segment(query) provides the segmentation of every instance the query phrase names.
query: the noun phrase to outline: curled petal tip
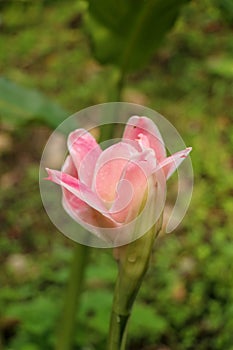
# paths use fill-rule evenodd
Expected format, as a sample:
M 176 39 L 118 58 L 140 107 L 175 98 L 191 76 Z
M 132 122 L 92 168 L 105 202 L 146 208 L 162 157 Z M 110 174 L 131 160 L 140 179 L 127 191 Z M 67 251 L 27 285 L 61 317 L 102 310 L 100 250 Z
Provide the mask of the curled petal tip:
M 186 148 L 185 156 L 187 157 L 192 150 L 192 147 L 187 147 L 189 148 Z
M 181 152 L 180 158 L 186 158 L 192 150 L 192 147 L 190 147 L 186 148 L 183 152 L 182 154 Z
M 52 178 L 51 171 L 49 168 L 45 168 L 46 172 L 47 170 L 48 176 L 42 179 L 46 180 L 50 180 L 51 182 Z

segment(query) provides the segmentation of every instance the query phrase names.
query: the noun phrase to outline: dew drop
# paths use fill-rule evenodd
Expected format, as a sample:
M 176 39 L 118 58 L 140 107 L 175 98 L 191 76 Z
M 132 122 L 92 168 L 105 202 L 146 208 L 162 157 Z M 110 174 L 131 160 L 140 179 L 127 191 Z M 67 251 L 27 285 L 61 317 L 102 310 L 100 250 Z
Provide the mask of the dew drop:
M 132 263 L 136 262 L 136 257 L 134 256 L 129 256 L 128 259 L 128 261 Z

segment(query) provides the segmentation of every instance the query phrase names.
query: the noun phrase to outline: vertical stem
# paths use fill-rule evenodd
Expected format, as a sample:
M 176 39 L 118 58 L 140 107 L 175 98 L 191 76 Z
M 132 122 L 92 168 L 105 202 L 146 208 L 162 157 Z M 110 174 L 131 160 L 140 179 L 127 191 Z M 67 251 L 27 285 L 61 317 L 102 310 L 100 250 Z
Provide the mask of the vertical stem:
M 3 342 L 2 335 L 2 331 L 0 328 L 0 350 L 3 350 Z
M 56 350 L 71 350 L 73 343 L 73 338 L 75 323 L 75 318 L 80 297 L 82 291 L 82 287 L 85 269 L 86 263 L 87 265 L 89 247 L 81 244 L 75 243 L 72 260 L 68 284 L 63 307 L 61 327 L 60 327 L 56 346 Z
M 128 322 L 130 315 L 119 315 L 112 311 L 110 323 L 109 339 L 108 346 L 107 350 L 125 350 L 127 332 L 127 328 Z
M 120 73 L 119 78 L 116 85 L 116 102 L 120 102 L 122 99 L 122 94 L 125 83 L 125 75 L 123 71 L 121 69 Z
M 161 228 L 162 220 L 162 214 L 160 218 L 157 222 L 149 231 L 140 238 L 127 245 L 116 248 L 116 255 L 118 259 L 118 268 L 119 268 L 114 295 L 108 340 L 107 350 L 125 350 L 127 333 L 127 328 L 128 322 L 134 302 L 143 280 L 148 268 L 154 241 Z
M 122 99 L 122 92 L 124 87 L 125 81 L 125 74 L 121 70 L 117 72 L 117 77 L 117 79 L 114 74 L 113 74 L 114 78 L 114 81 L 112 82 L 108 92 L 108 102 L 120 102 Z M 114 115 L 110 115 L 108 120 L 104 120 L 107 124 L 103 125 L 101 128 L 99 142 L 101 142 L 105 140 L 108 140 L 114 137 L 114 127 L 115 117 Z M 112 73 L 115 73 L 116 73 L 115 71 Z
M 108 102 L 120 102 L 122 99 L 122 94 L 125 83 L 125 79 L 126 77 L 124 73 L 120 68 L 119 70 L 115 71 L 115 69 L 112 73 L 112 79 L 109 90 L 108 95 Z

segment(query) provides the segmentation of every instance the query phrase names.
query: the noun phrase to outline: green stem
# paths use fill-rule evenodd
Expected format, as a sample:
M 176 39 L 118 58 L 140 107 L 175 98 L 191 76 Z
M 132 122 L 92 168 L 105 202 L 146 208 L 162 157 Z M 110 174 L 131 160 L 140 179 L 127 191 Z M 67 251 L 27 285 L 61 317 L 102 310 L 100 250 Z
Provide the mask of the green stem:
M 2 330 L 0 330 L 0 350 L 3 350 L 3 340 L 2 337 L 3 339 L 2 334 Z
M 119 71 L 114 71 L 113 78 L 113 82 L 111 82 L 108 93 L 108 102 L 120 102 L 122 99 L 122 92 L 124 87 L 125 81 L 125 75 L 121 70 Z M 114 106 L 113 108 L 113 112 L 108 114 L 104 120 L 107 124 L 102 125 L 100 134 L 99 143 L 103 142 L 103 141 L 112 139 L 114 136 L 114 123 L 116 122 L 117 118 L 117 117 L 114 112 Z M 110 106 L 108 111 L 109 113 L 110 111 Z
M 110 324 L 109 339 L 108 346 L 107 350 L 125 350 L 127 333 L 127 327 L 130 314 L 125 316 L 117 314 L 113 311 L 112 312 Z
M 116 102 L 120 102 L 122 99 L 122 94 L 125 83 L 125 77 L 126 77 L 123 71 L 121 69 L 120 74 L 118 80 L 116 84 L 116 93 L 115 100 Z
M 75 319 L 82 289 L 85 267 L 87 263 L 89 247 L 76 243 L 73 251 L 73 255 L 71 263 L 71 267 L 67 289 L 65 294 L 64 307 L 61 320 L 61 325 L 59 330 L 58 339 L 56 346 L 56 350 L 71 350 L 73 343 L 73 338 L 75 323 Z
M 125 350 L 127 331 L 127 326 L 133 305 L 134 302 L 148 268 L 154 241 L 161 228 L 162 220 L 162 216 L 157 222 L 153 227 L 153 228 L 140 238 L 128 245 L 116 248 L 118 259 L 118 268 L 119 268 L 114 295 L 108 342 L 107 350 Z
M 108 93 L 108 102 L 120 102 L 122 99 L 122 94 L 125 83 L 125 80 L 126 76 L 121 69 L 117 69 L 112 71 L 111 81 Z

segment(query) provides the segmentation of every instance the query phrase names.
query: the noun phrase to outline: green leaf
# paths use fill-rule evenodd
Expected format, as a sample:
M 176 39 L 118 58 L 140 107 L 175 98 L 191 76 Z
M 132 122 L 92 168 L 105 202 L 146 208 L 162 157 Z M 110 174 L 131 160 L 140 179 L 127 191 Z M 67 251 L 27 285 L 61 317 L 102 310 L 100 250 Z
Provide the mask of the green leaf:
M 207 68 L 210 73 L 217 75 L 223 78 L 230 79 L 232 79 L 233 77 L 233 61 L 232 57 L 213 57 L 208 60 L 207 59 L 206 66 Z
M 168 326 L 165 317 L 158 314 L 153 306 L 154 305 L 147 305 L 137 301 L 133 310 L 131 322 L 129 326 L 130 330 L 130 334 L 134 334 L 136 338 L 150 337 L 155 338 L 159 334 L 165 332 Z
M 38 120 L 54 128 L 58 126 L 69 114 L 67 111 L 63 110 L 60 106 L 43 95 L 35 90 L 27 89 L 8 80 L 0 77 L 0 120 L 16 125 L 24 124 L 32 120 Z
M 117 2 L 114 0 L 88 0 L 89 6 L 89 10 L 86 17 L 87 29 L 91 37 L 93 51 L 96 58 L 103 64 L 109 63 L 114 64 L 120 67 L 124 73 L 138 69 L 144 66 L 161 43 L 165 35 L 172 27 L 179 13 L 180 7 L 189 0 L 121 0 Z

